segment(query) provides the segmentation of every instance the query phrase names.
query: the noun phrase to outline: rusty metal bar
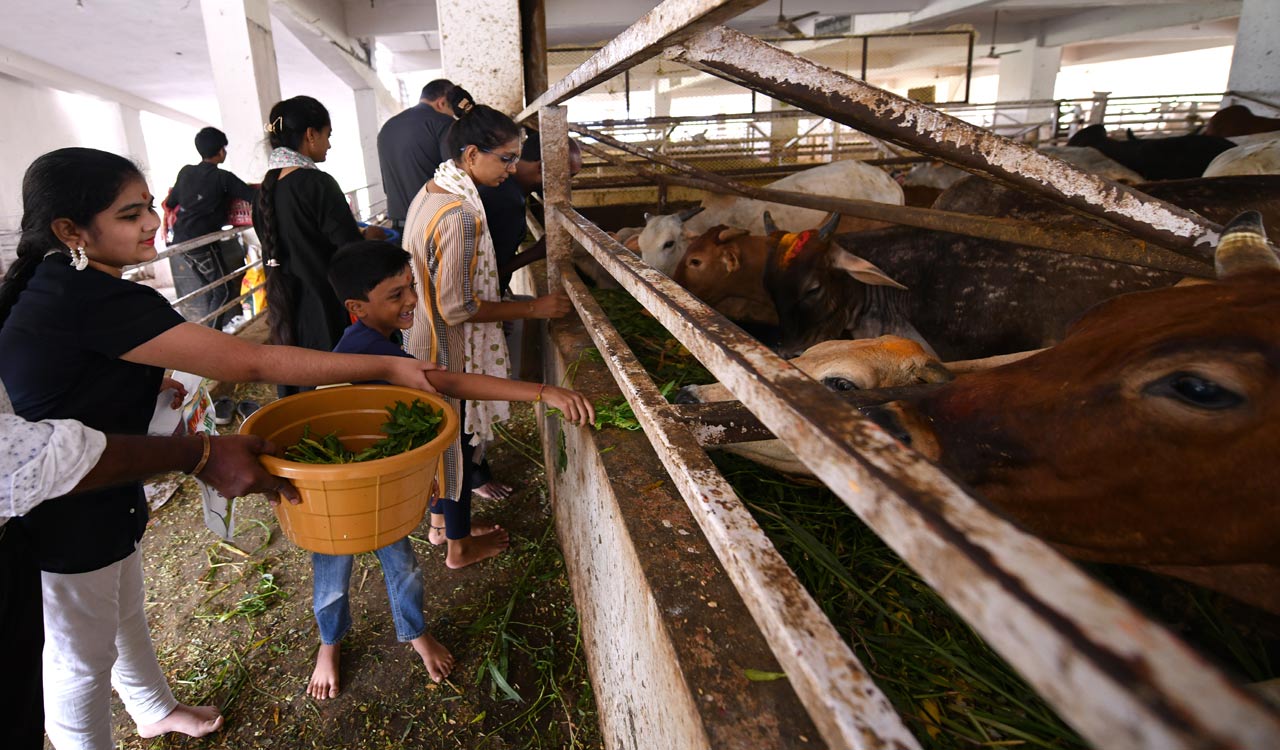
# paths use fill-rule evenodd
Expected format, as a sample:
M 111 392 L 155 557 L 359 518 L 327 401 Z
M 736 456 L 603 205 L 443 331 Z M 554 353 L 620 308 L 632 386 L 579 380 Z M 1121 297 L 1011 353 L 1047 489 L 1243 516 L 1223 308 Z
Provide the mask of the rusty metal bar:
M 791 684 L 830 748 L 849 748 L 918 750 L 919 746 L 889 702 L 786 563 L 688 429 L 678 418 L 576 273 L 568 269 L 563 278 L 565 287 L 593 340 L 703 532 L 768 641 Z
M 1145 619 L 1133 606 L 1086 575 L 1042 541 L 1023 532 L 973 498 L 942 471 L 897 442 L 848 406 L 832 400 L 825 388 L 808 378 L 622 247 L 564 203 L 548 206 L 548 222 L 559 222 L 799 458 L 923 578 L 1073 726 L 1094 744 L 1111 748 L 1280 748 L 1280 716 L 1163 628 Z M 680 448 L 666 443 L 661 452 Z
M 1123 185 L 1086 173 L 1065 162 L 941 112 L 791 54 L 734 30 L 718 27 L 697 34 L 666 53 L 672 59 L 861 130 L 978 173 L 982 173 L 1023 190 L 1046 197 L 1118 226 L 1135 236 L 1196 260 L 1210 263 L 1221 226 Z
M 542 108 L 558 104 L 660 53 L 666 48 L 685 39 L 703 29 L 723 23 L 746 11 L 762 4 L 767 0 L 666 0 L 608 43 L 572 72 L 552 86 L 516 116 L 517 123 L 528 119 Z
M 924 228 L 1130 264 L 1205 278 L 1215 278 L 1213 267 L 1104 227 L 1076 222 L 1067 227 L 995 217 L 988 217 L 860 200 L 828 197 L 750 186 L 683 163 L 662 154 L 620 141 L 600 132 L 579 126 L 569 126 L 572 131 L 629 154 L 644 157 L 676 171 L 676 175 L 662 174 L 616 157 L 603 150 L 581 142 L 582 150 L 650 178 L 709 191 L 733 193 L 751 198 Z

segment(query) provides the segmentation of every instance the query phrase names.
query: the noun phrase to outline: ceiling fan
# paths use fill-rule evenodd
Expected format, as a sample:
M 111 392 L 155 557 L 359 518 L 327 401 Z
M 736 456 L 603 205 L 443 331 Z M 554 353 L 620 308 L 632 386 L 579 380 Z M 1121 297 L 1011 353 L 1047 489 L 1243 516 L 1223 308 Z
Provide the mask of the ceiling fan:
M 996 34 L 998 27 L 998 9 L 993 13 L 993 19 L 991 37 L 991 42 L 989 50 L 983 59 L 994 59 L 998 60 L 1002 56 L 1015 53 L 1020 51 L 1020 49 L 1008 50 L 996 53 Z
M 783 0 L 779 0 L 779 12 L 776 22 L 763 27 L 767 29 L 776 29 L 787 33 L 792 36 L 802 38 L 806 36 L 805 32 L 798 27 L 794 22 L 805 19 L 819 14 L 819 11 L 812 11 L 789 17 L 786 16 L 783 11 Z

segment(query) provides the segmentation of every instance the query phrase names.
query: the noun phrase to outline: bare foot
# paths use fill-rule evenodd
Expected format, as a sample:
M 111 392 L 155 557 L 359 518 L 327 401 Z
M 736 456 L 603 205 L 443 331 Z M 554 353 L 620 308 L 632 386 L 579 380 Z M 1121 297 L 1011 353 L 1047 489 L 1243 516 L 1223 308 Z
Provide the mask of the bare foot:
M 490 480 L 490 481 L 472 490 L 473 494 L 478 495 L 483 498 L 495 500 L 506 500 L 511 494 L 514 489 L 510 486 L 496 480 Z
M 428 534 L 428 541 L 432 544 L 438 546 L 447 542 L 447 533 L 444 525 L 443 516 L 439 517 L 439 525 L 436 524 L 437 517 L 433 513 Z M 470 536 L 480 536 L 492 533 L 498 527 L 494 526 L 478 526 L 473 523 Z
M 412 646 L 422 659 L 431 679 L 437 684 L 448 677 L 454 665 L 454 657 L 447 649 L 429 634 L 425 634 L 411 641 Z
M 153 738 L 171 732 L 177 732 L 198 738 L 205 736 L 222 728 L 224 720 L 216 706 L 189 706 L 180 704 L 161 721 L 151 724 L 138 726 L 138 734 L 143 738 Z
M 448 540 L 448 550 L 445 562 L 447 567 L 455 570 L 495 556 L 506 550 L 510 545 L 508 532 L 496 525 L 485 533 L 474 529 L 470 537 L 454 540 Z
M 316 664 L 307 689 L 307 694 L 318 700 L 322 700 L 337 697 L 339 693 L 339 666 L 340 644 L 329 645 L 321 644 L 317 656 Z

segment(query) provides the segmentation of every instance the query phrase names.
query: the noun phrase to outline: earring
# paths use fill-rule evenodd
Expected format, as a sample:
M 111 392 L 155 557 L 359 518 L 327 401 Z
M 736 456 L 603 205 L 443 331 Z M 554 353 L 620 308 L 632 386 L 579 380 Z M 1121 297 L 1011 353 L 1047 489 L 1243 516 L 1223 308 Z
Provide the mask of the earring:
M 85 251 L 83 243 L 71 251 L 73 266 L 77 271 L 81 271 L 87 268 L 89 260 Z

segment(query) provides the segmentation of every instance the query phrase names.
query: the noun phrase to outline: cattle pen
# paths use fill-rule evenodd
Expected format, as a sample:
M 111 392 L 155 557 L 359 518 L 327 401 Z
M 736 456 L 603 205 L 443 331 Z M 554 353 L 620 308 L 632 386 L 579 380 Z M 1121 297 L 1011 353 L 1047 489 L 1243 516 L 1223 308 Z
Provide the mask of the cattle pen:
M 703 419 L 712 411 L 669 404 L 568 262 L 573 242 L 578 243 L 867 525 L 912 568 L 1091 745 L 1112 748 L 1280 748 L 1280 716 L 1253 693 L 1037 538 L 1015 527 L 926 460 L 900 445 L 840 400 L 628 251 L 573 208 L 566 142 L 574 132 L 590 153 L 627 166 L 614 152 L 653 159 L 634 171 L 677 183 L 880 220 L 1088 255 L 1199 276 L 1212 276 L 1211 257 L 1221 226 L 1125 186 L 1088 174 L 1033 149 L 720 26 L 762 0 L 666 0 L 531 103 L 518 117 L 540 128 L 546 191 L 547 285 L 568 292 L 582 324 L 554 324 L 544 345 L 545 382 L 563 383 L 589 346 L 597 347 L 687 510 L 664 501 L 655 485 L 639 500 L 623 498 L 608 478 L 622 459 L 593 435 L 560 430 L 554 417 L 543 414 L 544 451 L 557 522 L 581 615 L 603 730 L 616 747 L 765 747 L 914 748 L 920 743 L 759 527 L 705 451 L 710 446 L 750 438 L 741 421 Z M 568 122 L 564 101 L 659 54 L 898 145 L 1062 204 L 1093 221 L 1046 229 L 1009 220 L 753 189 Z M 762 643 L 788 679 L 747 690 L 711 686 L 723 655 L 758 656 Z M 665 566 L 673 585 L 695 591 L 657 592 L 653 570 Z M 691 600 L 712 616 L 710 621 L 686 611 Z M 745 611 L 751 623 L 732 621 Z

